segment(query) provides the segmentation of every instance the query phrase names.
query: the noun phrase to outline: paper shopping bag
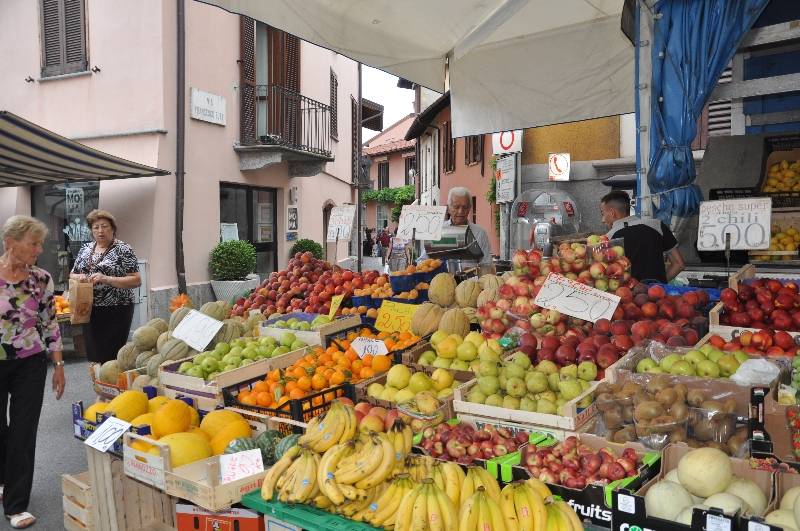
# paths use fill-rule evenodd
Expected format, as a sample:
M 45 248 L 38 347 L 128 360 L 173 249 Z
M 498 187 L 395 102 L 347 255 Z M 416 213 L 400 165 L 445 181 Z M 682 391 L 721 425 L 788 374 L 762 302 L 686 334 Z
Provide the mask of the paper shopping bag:
M 73 324 L 84 324 L 89 322 L 91 314 L 93 302 L 93 285 L 87 282 L 83 282 L 73 279 L 69 279 L 69 297 L 71 312 L 70 322 Z

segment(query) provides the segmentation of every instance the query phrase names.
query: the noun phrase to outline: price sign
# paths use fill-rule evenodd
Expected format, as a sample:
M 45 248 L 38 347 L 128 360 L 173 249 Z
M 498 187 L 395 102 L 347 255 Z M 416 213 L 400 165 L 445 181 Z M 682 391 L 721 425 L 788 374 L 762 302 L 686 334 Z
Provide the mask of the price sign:
M 85 444 L 101 452 L 105 452 L 112 447 L 115 442 L 131 427 L 130 423 L 115 417 L 109 417 L 85 440 Z
M 229 454 L 223 454 L 219 456 L 220 464 L 220 484 L 225 484 L 263 472 L 264 467 L 260 448 Z
M 772 205 L 770 197 L 754 198 L 701 202 L 698 223 L 698 235 L 697 248 L 701 251 L 714 251 L 725 250 L 727 235 L 729 235 L 730 250 L 747 250 L 766 249 L 770 246 L 771 228 L 771 213 Z
M 195 310 L 191 310 L 178 325 L 172 333 L 172 336 L 182 340 L 193 349 L 199 352 L 203 352 L 222 326 L 222 322 L 212 318 Z
M 362 358 L 367 354 L 375 356 L 388 354 L 388 349 L 383 341 L 364 337 L 356 337 L 351 343 L 351 348 Z
M 616 308 L 620 301 L 620 297 L 568 279 L 560 275 L 550 273 L 533 302 L 538 306 L 558 311 L 564 314 L 587 321 L 594 322 L 602 318 L 611 319 Z
M 724 516 L 715 515 L 711 514 L 706 514 L 706 531 L 730 531 L 732 527 L 732 520 Z
M 342 302 L 344 295 L 336 295 L 331 298 L 331 304 L 329 313 L 328 317 L 332 319 L 334 317 Z
M 379 310 L 376 319 L 375 327 L 379 330 L 385 332 L 405 332 L 410 330 L 411 322 L 414 314 L 419 307 L 418 305 L 400 303 L 384 300 Z
M 334 242 L 338 240 L 342 240 L 349 241 L 351 237 L 351 233 L 355 214 L 355 205 L 334 206 L 331 210 L 326 237 L 326 242 Z
M 414 237 L 418 240 L 423 240 L 438 241 L 441 237 L 442 228 L 447 207 L 443 206 L 403 205 L 398 224 L 397 237 L 408 240 Z

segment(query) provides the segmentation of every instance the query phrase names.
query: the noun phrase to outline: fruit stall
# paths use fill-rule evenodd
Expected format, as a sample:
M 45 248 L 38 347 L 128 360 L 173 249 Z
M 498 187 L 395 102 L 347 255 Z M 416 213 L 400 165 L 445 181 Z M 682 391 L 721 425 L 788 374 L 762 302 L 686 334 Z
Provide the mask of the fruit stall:
M 624 248 L 600 235 L 563 243 L 548 258 L 536 249 L 515 251 L 509 272 L 457 279 L 435 258 L 392 275 L 344 270 L 306 254 L 294 256 L 285 270 L 271 274 L 248 296 L 231 303 L 210 301 L 194 309 L 185 297 L 166 319 L 155 318 L 136 331 L 114 360 L 89 368 L 98 400 L 73 405 L 74 435 L 88 443 L 89 471 L 64 477 L 64 516 L 67 529 L 139 528 L 193 530 L 198 523 L 261 530 L 279 525 L 293 529 L 619 529 L 625 525 L 656 530 L 726 528 L 797 529 L 800 458 L 800 407 L 794 399 L 800 386 L 796 315 L 800 302 L 798 284 L 790 278 L 771 277 L 748 265 L 731 276 L 731 285 L 721 290 L 681 289 L 633 280 Z

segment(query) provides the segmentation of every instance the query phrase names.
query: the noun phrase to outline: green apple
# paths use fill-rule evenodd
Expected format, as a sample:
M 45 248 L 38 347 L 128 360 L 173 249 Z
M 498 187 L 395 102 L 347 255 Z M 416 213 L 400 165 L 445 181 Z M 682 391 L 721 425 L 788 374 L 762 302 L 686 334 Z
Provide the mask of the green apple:
M 507 394 L 517 399 L 522 397 L 526 394 L 527 390 L 525 382 L 521 378 L 517 377 L 510 377 L 506 383 L 504 388 Z
M 558 385 L 561 380 L 561 376 L 557 373 L 552 373 L 547 375 L 548 381 L 548 386 L 550 390 L 555 392 L 558 391 Z
M 243 351 L 243 347 L 237 345 L 233 347 L 229 350 L 227 354 L 223 355 L 222 359 L 224 359 L 226 355 L 231 355 L 239 357 L 241 357 L 242 351 Z
M 464 341 L 473 343 L 477 349 L 480 345 L 484 343 L 486 340 L 482 334 L 476 331 L 471 331 L 464 337 Z
M 387 373 L 386 382 L 389 385 L 398 389 L 403 389 L 408 387 L 411 376 L 411 372 L 409 368 L 404 365 L 399 364 L 391 367 Z
M 716 363 L 724 354 L 725 356 L 725 352 L 715 349 L 711 349 L 707 354 L 707 358 L 711 361 Z
M 488 406 L 501 407 L 503 406 L 503 399 L 501 395 L 497 394 L 492 394 L 487 396 L 484 403 Z
M 527 370 L 531 367 L 531 362 L 529 357 L 523 352 L 517 351 L 509 358 L 512 362 Z
M 445 331 L 438 330 L 432 334 L 430 340 L 431 345 L 435 348 L 440 342 L 448 337 L 448 335 Z
M 486 401 L 487 395 L 480 390 L 478 386 L 474 386 L 467 395 L 467 401 L 474 403 L 478 403 L 482 404 Z
M 718 360 L 717 364 L 720 370 L 720 375 L 727 378 L 734 374 L 738 370 L 740 363 L 733 354 L 729 353 L 724 355 Z
M 431 365 L 436 358 L 437 358 L 436 353 L 432 350 L 427 350 L 421 354 L 418 360 L 419 364 L 424 366 Z
M 415 394 L 420 392 L 425 391 L 432 389 L 433 385 L 430 377 L 426 374 L 422 372 L 417 372 L 412 374 L 409 380 L 408 384 L 408 388 Z
M 202 368 L 201 366 L 193 365 L 193 366 L 187 369 L 185 374 L 189 376 L 200 378 L 204 378 L 205 377 L 205 373 Z
M 253 359 L 257 356 L 258 352 L 255 346 L 249 346 L 242 350 L 242 351 L 241 355 L 243 359 Z
M 180 367 L 179 365 L 178 373 L 183 374 L 187 373 L 188 370 L 191 369 L 196 366 L 193 362 L 186 361 L 186 362 L 181 363 Z
M 520 402 L 519 398 L 509 395 L 508 395 L 503 398 L 503 402 L 502 407 L 508 409 L 519 410 Z
M 215 379 L 220 373 L 221 372 L 214 372 L 212 373 L 211 373 L 206 376 L 206 380 L 208 380 L 210 381 Z
M 709 354 L 716 349 L 711 343 L 707 343 L 703 345 L 698 349 L 707 357 L 709 357 Z
M 578 377 L 582 380 L 587 382 L 595 380 L 597 376 L 597 367 L 595 363 L 587 360 L 582 362 L 578 365 L 577 372 Z
M 473 342 L 469 341 L 463 341 L 456 349 L 456 357 L 460 360 L 468 362 L 477 359 L 478 355 L 478 348 Z
M 519 409 L 523 411 L 536 412 L 537 402 L 531 398 L 527 395 L 520 400 Z
M 750 359 L 750 357 L 746 352 L 739 350 L 737 350 L 732 352 L 732 354 L 740 364 Z
M 240 363 L 240 367 L 254 363 L 255 359 L 244 358 Z
M 694 367 L 690 362 L 683 360 L 679 360 L 672 364 L 669 371 L 671 374 L 675 375 L 694 376 L 696 373 Z
M 220 372 L 224 372 L 237 369 L 239 367 L 239 363 L 242 361 L 238 361 L 240 362 L 236 364 L 228 364 L 223 367 Z
M 482 376 L 477 379 L 477 386 L 484 395 L 491 395 L 497 393 L 500 387 L 499 381 L 497 377 L 493 376 Z
M 215 358 L 211 357 L 206 357 L 201 364 L 202 368 L 207 373 L 216 372 L 219 368 L 219 362 Z
M 384 386 L 379 383 L 371 383 L 367 388 L 367 395 L 372 398 L 379 399 L 384 390 Z
M 395 398 L 399 390 L 390 386 L 385 386 L 379 397 L 382 400 L 393 402 L 395 401 Z
M 503 363 L 503 368 L 508 378 L 516 377 L 517 378 L 524 378 L 526 372 L 524 368 L 517 364 L 512 361 L 507 361 Z
M 544 414 L 549 414 L 553 415 L 557 413 L 557 407 L 555 403 L 550 401 L 546 399 L 539 399 L 537 402 L 536 412 Z
M 439 390 L 436 395 L 436 397 L 442 399 L 451 397 L 453 394 L 453 389 L 451 388 L 446 388 Z
M 683 359 L 690 362 L 696 367 L 698 363 L 707 359 L 705 355 L 701 351 L 697 350 L 691 350 L 683 356 Z
M 560 381 L 558 385 L 560 397 L 568 401 L 573 399 L 580 395 L 582 391 L 582 389 L 580 385 L 576 379 L 566 379 Z
M 669 372 L 673 364 L 678 361 L 682 360 L 681 356 L 675 353 L 671 353 L 662 359 L 659 365 L 664 370 Z
M 489 340 L 478 347 L 478 355 L 479 359 L 484 360 L 500 361 L 499 353 L 492 349 L 489 344 Z
M 543 372 L 547 374 L 557 373 L 559 369 L 557 365 L 553 362 L 548 360 L 542 360 L 536 367 L 536 371 Z
M 498 363 L 491 361 L 481 361 L 479 367 L 478 374 L 482 376 L 497 376 L 499 373 Z
M 532 393 L 538 393 L 548 390 L 548 382 L 547 375 L 544 373 L 536 371 L 532 371 L 527 373 L 525 380 L 527 390 Z
M 431 374 L 431 379 L 433 387 L 436 391 L 441 391 L 442 389 L 450 387 L 454 380 L 453 374 L 445 368 L 438 368 Z
M 490 339 L 486 341 L 486 343 L 492 351 L 499 355 L 504 350 L 497 339 Z
M 560 368 L 559 373 L 562 379 L 565 378 L 577 378 L 578 372 L 578 366 L 574 364 L 570 364 Z
M 652 358 L 647 357 L 639 361 L 636 366 L 636 373 L 643 373 L 647 371 L 647 369 L 657 366 L 656 362 Z
M 281 336 L 280 341 L 281 346 L 288 347 L 289 347 L 295 342 L 297 338 L 296 338 L 295 334 L 287 332 Z
M 291 352 L 292 351 L 297 350 L 303 348 L 308 345 L 306 345 L 306 343 L 301 340 L 297 339 L 289 346 Z
M 307 331 L 311 330 L 312 326 L 309 322 L 304 321 L 298 324 L 298 330 Z
M 214 351 L 218 352 L 222 355 L 228 354 L 227 353 L 231 350 L 231 346 L 228 343 L 222 342 L 215 344 Z
M 395 395 L 394 401 L 399 404 L 405 402 L 414 398 L 415 393 L 409 389 L 399 389 Z
M 441 368 L 446 368 L 444 369 L 450 368 L 451 365 L 453 361 L 452 359 L 443 358 L 441 357 L 437 357 L 431 365 L 434 367 Z
M 271 355 L 273 358 L 289 352 L 289 347 L 281 345 L 282 346 L 277 346 L 274 350 Z
M 237 366 L 241 363 L 242 357 L 238 355 L 236 355 L 229 353 L 222 358 L 221 362 L 227 365 L 233 365 Z
M 664 374 L 668 372 L 660 366 L 655 366 L 650 368 L 649 368 L 644 372 L 651 374 Z
M 696 365 L 696 371 L 698 376 L 709 378 L 718 378 L 720 375 L 720 369 L 717 364 L 710 360 L 707 359 L 700 362 Z
M 454 370 L 469 371 L 470 367 L 467 362 L 459 359 L 456 359 L 451 362 L 449 369 Z

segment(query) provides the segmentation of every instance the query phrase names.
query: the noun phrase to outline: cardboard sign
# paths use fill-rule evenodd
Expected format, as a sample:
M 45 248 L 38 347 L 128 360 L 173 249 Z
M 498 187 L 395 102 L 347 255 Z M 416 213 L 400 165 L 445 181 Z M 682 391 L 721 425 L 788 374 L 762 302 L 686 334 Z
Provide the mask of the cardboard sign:
M 85 444 L 101 452 L 105 452 L 114 445 L 114 444 L 132 425 L 125 421 L 115 417 L 109 417 L 85 440 Z
M 419 305 L 394 302 L 384 300 L 379 310 L 376 319 L 375 327 L 380 331 L 387 332 L 405 332 L 410 330 L 411 322 L 414 314 L 419 307 Z
M 341 304 L 344 297 L 344 295 L 336 295 L 331 298 L 331 304 L 329 313 L 328 317 L 332 319 L 335 315 Z
M 551 181 L 569 181 L 570 175 L 571 161 L 569 153 L 550 153 L 548 156 L 548 179 Z
M 351 347 L 357 354 L 361 358 L 369 354 L 375 356 L 388 354 L 388 350 L 385 344 L 382 340 L 377 340 L 365 337 L 356 337 L 351 343 Z
M 538 306 L 558 311 L 564 314 L 593 323 L 602 318 L 611 319 L 620 301 L 620 297 L 568 279 L 555 273 L 550 273 L 533 302 Z
M 334 242 L 338 240 L 350 241 L 355 212 L 355 205 L 334 206 L 331 210 L 326 238 L 326 242 Z
M 172 333 L 172 336 L 182 340 L 193 349 L 199 352 L 205 351 L 205 349 L 223 325 L 222 322 L 212 318 L 195 310 L 191 310 L 178 325 Z
M 516 168 L 516 157 L 512 156 L 505 156 L 497 160 L 496 173 L 495 172 L 496 184 L 496 204 L 506 203 L 513 202 L 515 198 Z
M 219 456 L 220 466 L 220 484 L 226 484 L 241 479 L 246 478 L 264 471 L 264 467 L 260 448 L 229 454 L 223 454 Z
M 734 250 L 749 250 L 766 249 L 770 246 L 772 200 L 768 197 L 753 197 L 746 199 L 742 199 L 711 201 L 702 202 L 700 206 L 697 247 L 699 251 L 715 251 L 726 250 L 726 235 L 729 234 L 729 249 Z
M 442 228 L 447 207 L 441 206 L 404 205 L 398 222 L 397 237 L 408 240 L 415 238 L 418 240 L 423 240 L 438 241 L 441 237 Z

